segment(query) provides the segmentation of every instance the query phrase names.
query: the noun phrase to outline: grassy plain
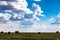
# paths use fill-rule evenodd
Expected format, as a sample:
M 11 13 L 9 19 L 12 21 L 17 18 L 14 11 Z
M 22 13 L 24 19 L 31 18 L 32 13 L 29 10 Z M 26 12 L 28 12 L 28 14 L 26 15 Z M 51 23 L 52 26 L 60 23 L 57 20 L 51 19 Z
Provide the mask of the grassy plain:
M 0 33 L 0 40 L 60 40 L 60 33 Z

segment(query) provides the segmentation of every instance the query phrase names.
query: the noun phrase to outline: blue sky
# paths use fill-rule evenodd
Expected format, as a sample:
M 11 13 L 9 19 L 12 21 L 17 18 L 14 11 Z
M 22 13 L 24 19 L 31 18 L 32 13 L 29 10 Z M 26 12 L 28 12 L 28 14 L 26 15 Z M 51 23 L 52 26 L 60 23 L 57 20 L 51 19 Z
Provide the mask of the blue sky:
M 0 31 L 5 31 L 6 32 L 11 31 L 12 32 L 16 31 L 25 32 L 40 32 L 38 31 L 45 32 L 51 32 L 60 31 L 60 0 L 16 0 L 18 1 L 15 0 L 11 1 L 13 0 L 5 1 L 7 0 L 3 1 L 0 1 Z M 13 4 L 12 5 L 12 3 L 13 3 Z
M 45 15 L 48 17 L 50 17 L 54 15 L 55 17 L 58 13 L 59 11 L 60 13 L 60 7 L 59 9 L 60 5 L 60 0 L 42 0 L 39 2 L 34 1 L 30 0 L 27 0 L 29 4 L 28 8 L 29 7 L 30 8 L 33 2 L 39 5 L 40 5 L 41 9 L 43 10 Z

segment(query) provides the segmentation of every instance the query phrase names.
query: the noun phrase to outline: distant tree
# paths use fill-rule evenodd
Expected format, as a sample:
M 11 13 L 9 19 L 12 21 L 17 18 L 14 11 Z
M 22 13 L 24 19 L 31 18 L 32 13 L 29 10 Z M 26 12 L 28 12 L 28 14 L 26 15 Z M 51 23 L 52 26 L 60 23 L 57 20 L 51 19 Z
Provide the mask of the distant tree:
M 39 31 L 38 34 L 41 34 Z
M 0 33 L 4 33 L 2 30 Z
M 15 31 L 15 33 L 19 33 L 19 31 Z
M 56 31 L 56 33 L 59 33 L 59 31 Z
M 10 34 L 10 32 L 7 33 Z

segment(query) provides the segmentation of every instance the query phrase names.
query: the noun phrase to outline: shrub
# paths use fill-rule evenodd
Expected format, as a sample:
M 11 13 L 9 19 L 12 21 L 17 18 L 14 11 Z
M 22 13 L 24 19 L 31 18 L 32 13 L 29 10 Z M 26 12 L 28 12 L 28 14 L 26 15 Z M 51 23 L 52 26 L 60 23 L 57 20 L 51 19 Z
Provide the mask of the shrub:
M 38 34 L 41 34 L 39 31 Z
M 2 30 L 0 33 L 4 33 Z
M 7 33 L 10 34 L 10 32 Z
M 56 31 L 56 33 L 59 33 L 59 31 Z
M 15 31 L 15 33 L 19 33 L 19 31 Z

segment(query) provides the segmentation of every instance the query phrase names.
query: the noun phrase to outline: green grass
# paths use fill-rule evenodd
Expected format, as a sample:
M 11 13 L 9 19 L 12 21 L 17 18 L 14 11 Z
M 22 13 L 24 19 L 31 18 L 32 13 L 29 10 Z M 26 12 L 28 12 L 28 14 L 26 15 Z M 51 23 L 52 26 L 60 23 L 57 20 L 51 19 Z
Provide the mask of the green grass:
M 11 34 L 5 33 L 0 33 L 0 39 L 15 39 L 19 40 L 19 39 L 23 40 L 24 39 L 37 39 L 35 40 L 40 39 L 38 40 L 42 39 L 40 40 L 45 39 L 47 40 L 50 39 L 52 40 L 53 38 L 54 40 L 58 38 L 59 40 L 60 38 L 60 33 L 39 33 L 41 34 L 35 33 L 9 33 Z

